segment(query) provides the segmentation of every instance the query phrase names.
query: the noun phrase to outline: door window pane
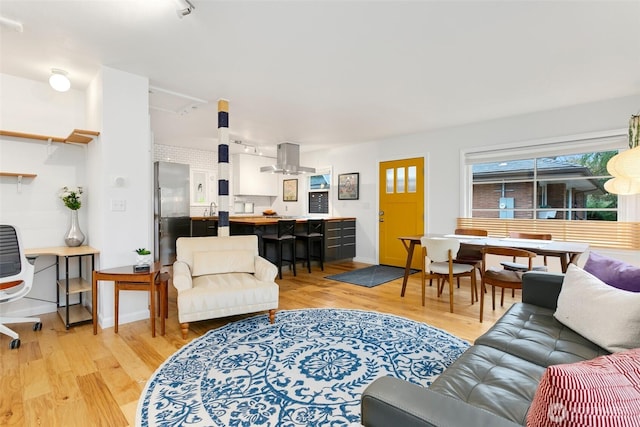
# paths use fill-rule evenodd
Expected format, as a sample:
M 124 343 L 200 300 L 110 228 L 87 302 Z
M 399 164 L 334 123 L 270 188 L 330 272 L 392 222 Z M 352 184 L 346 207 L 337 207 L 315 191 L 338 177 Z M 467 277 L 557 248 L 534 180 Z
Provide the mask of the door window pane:
M 399 193 L 404 193 L 405 191 L 405 169 L 403 168 L 398 168 L 397 171 L 396 192 Z
M 417 170 L 416 166 L 409 166 L 408 169 L 408 192 L 411 193 L 415 193 L 417 190 Z
M 391 168 L 386 170 L 386 193 L 391 195 L 394 191 L 394 170 L 395 169 Z

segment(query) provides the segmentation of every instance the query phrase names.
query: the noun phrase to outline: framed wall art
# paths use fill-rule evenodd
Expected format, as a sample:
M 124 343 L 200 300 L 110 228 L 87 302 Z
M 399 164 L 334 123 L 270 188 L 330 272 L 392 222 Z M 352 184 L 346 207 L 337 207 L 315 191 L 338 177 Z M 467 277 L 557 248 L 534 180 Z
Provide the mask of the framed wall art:
M 294 202 L 298 200 L 298 179 L 288 179 L 283 181 L 283 201 L 288 202 Z
M 359 200 L 359 173 L 347 173 L 338 175 L 338 200 Z

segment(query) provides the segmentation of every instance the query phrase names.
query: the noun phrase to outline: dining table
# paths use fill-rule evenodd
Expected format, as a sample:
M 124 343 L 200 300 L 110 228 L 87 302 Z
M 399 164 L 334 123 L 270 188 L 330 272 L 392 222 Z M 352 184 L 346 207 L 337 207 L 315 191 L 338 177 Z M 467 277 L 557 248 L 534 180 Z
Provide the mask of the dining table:
M 562 272 L 565 273 L 570 263 L 576 263 L 580 255 L 588 250 L 589 246 L 588 243 L 551 240 L 524 239 L 504 237 L 492 237 L 450 234 L 441 235 L 430 234 L 429 237 L 448 237 L 457 238 L 462 244 L 479 247 L 486 246 L 510 247 L 528 250 L 540 255 L 551 257 L 558 257 L 560 261 Z M 411 265 L 415 248 L 420 245 L 420 241 L 423 235 L 398 236 L 407 252 L 407 257 L 402 285 L 401 296 L 404 296 L 409 275 L 411 271 Z

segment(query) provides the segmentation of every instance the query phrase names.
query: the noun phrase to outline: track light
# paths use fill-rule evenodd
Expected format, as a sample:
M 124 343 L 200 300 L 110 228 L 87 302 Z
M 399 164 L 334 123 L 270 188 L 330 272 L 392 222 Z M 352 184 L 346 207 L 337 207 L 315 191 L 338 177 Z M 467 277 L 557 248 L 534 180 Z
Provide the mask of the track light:
M 183 2 L 187 4 L 187 8 L 179 9 L 176 11 L 179 18 L 181 19 L 185 16 L 189 15 L 190 14 L 195 10 L 195 6 L 188 0 L 180 0 Z
M 71 86 L 71 84 L 66 71 L 59 69 L 51 69 L 51 75 L 49 78 L 49 83 L 52 88 L 57 91 L 61 92 L 65 92 L 69 90 Z

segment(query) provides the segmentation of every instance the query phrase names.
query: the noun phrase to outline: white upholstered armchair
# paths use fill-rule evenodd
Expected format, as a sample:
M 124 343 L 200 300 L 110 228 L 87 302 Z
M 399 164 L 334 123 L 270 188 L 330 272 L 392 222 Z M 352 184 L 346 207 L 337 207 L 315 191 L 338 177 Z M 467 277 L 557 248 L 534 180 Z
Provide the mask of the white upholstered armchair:
M 182 237 L 177 239 L 176 246 L 177 259 L 173 266 L 173 285 L 178 290 L 177 299 L 178 316 L 181 327 L 182 337 L 186 339 L 190 322 L 268 310 L 270 323 L 275 322 L 275 312 L 278 307 L 279 287 L 274 281 L 278 271 L 276 267 L 258 254 L 258 237 L 254 235 L 241 236 L 211 237 Z

